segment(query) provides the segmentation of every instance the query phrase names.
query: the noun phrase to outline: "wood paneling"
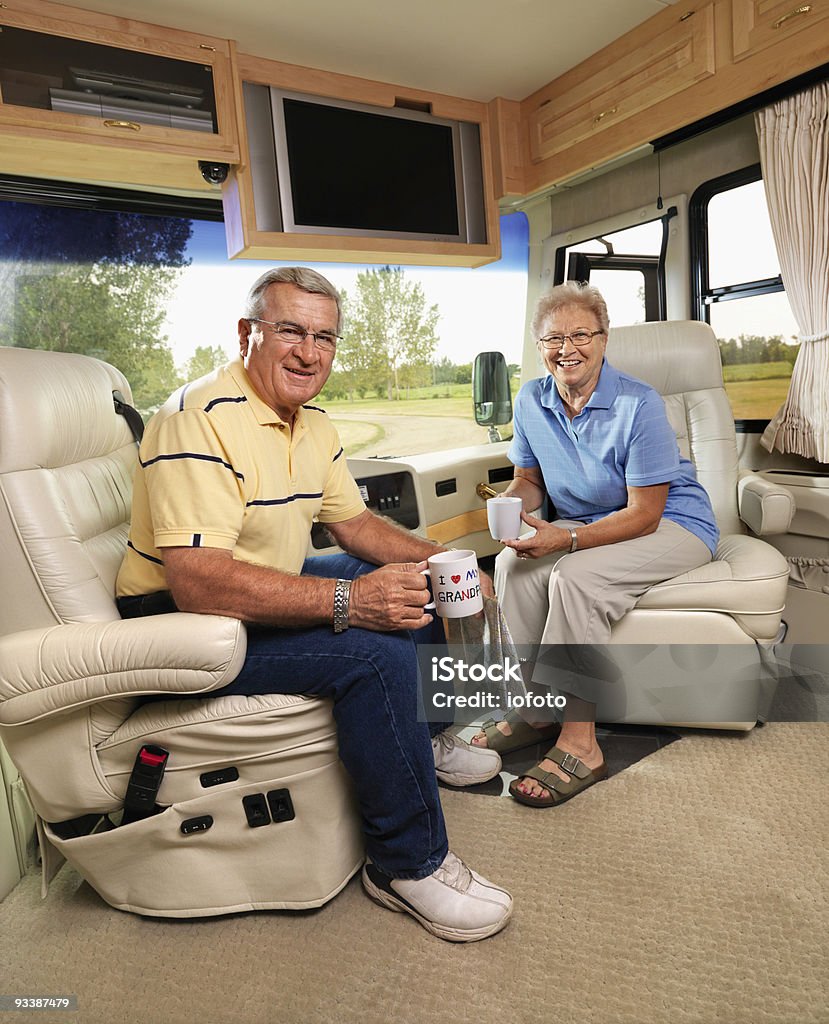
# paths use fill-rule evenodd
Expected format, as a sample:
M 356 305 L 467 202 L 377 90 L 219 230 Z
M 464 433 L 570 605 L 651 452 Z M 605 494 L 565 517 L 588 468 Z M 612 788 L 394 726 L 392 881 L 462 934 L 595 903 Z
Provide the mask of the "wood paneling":
M 714 74 L 714 3 L 709 3 L 696 11 L 675 15 L 672 21 L 657 32 L 650 31 L 642 39 L 630 40 L 610 59 L 592 62 L 593 67 L 589 72 L 564 90 L 552 90 L 529 116 L 530 159 L 536 163 L 546 160 L 639 113 L 668 100 L 691 85 Z
M 440 544 L 446 544 L 461 537 L 488 529 L 486 508 L 482 508 L 431 525 L 427 528 L 426 533 L 428 538 Z
M 829 0 L 811 0 L 812 12 L 788 19 L 774 29 L 775 22 L 801 5 L 769 0 L 688 0 L 664 10 L 521 103 L 521 124 L 532 156 L 524 166 L 524 194 L 534 194 L 630 152 L 653 140 L 705 118 L 826 63 L 829 58 Z M 651 68 L 637 53 L 660 54 L 660 40 L 682 39 L 682 24 L 688 32 L 693 21 L 698 25 L 682 49 L 663 57 Z M 754 50 L 735 53 L 735 45 L 744 45 L 747 37 Z M 708 27 L 713 9 L 713 67 Z M 632 72 L 639 85 L 632 95 L 627 73 Z M 666 72 L 673 84 L 665 85 L 660 78 Z M 683 86 L 679 85 L 684 74 L 690 79 Z
M 733 54 L 735 62 L 759 53 L 798 33 L 814 31 L 817 23 L 829 19 L 829 0 L 812 0 L 806 3 L 799 3 L 792 0 L 732 0 Z

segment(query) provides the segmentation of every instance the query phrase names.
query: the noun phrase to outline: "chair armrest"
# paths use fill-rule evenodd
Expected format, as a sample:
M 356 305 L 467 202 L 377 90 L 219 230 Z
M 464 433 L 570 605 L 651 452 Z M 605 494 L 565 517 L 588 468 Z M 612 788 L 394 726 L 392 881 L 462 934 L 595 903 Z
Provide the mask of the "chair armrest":
M 61 712 L 114 697 L 136 696 L 165 692 L 171 695 L 208 692 L 232 681 L 241 669 L 246 651 L 246 631 L 239 619 L 187 613 L 173 613 L 120 621 L 64 624 L 12 634 L 0 639 L 0 726 L 20 725 Z
M 746 473 L 741 475 L 738 484 L 738 506 L 740 518 L 757 536 L 787 533 L 790 527 L 795 510 L 795 502 L 791 491 L 777 483 L 771 483 L 756 473 Z

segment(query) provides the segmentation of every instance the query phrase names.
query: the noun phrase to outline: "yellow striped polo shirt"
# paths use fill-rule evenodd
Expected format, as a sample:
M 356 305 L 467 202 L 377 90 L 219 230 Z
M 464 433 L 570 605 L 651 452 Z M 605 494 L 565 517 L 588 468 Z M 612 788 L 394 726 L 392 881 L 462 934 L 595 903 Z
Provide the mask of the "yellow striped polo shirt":
M 160 549 L 169 546 L 204 546 L 231 550 L 237 559 L 298 574 L 307 552 L 312 521 L 335 523 L 353 518 L 366 508 L 350 472 L 336 430 L 323 410 L 311 404 L 299 408 L 292 428 L 258 396 L 240 359 L 178 390 L 150 421 L 141 444 L 136 474 L 128 549 L 116 580 L 116 596 L 133 596 L 168 588 Z

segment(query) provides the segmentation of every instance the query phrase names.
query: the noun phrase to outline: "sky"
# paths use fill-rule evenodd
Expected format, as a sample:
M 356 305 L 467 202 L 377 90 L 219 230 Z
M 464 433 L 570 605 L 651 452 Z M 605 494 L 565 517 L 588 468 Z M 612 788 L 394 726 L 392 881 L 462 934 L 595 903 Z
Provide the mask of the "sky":
M 405 267 L 406 278 L 422 284 L 428 305 L 438 304 L 439 312 L 437 360 L 445 356 L 457 363 L 471 362 L 479 351 L 501 350 L 510 362 L 520 363 L 524 334 L 529 235 L 526 217 L 519 213 L 501 217 L 501 260 L 473 270 L 461 268 Z M 199 346 L 221 346 L 230 357 L 237 349 L 236 327 L 245 295 L 253 282 L 268 268 L 281 265 L 278 261 L 227 260 L 223 222 L 193 221 L 194 232 L 185 254 L 194 261 L 183 273 L 174 297 L 169 302 L 165 328 L 177 367 L 183 365 Z M 357 274 L 369 268 L 351 263 L 311 264 L 340 289 L 354 295 Z

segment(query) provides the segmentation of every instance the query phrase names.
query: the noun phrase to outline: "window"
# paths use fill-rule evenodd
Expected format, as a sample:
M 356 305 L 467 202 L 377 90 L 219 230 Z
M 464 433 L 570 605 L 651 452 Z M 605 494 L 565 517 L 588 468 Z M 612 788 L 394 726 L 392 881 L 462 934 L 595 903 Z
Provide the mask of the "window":
M 785 399 L 798 346 L 797 327 L 786 298 L 770 224 L 759 164 L 702 184 L 692 198 L 690 206 L 695 316 L 710 323 L 716 334 L 720 347 L 726 389 L 736 420 L 745 421 L 751 429 L 758 429 L 775 413 Z
M 0 182 L 0 289 L 0 344 L 73 351 L 92 355 L 118 366 L 131 383 L 136 405 L 146 418 L 183 382 L 200 376 L 233 357 L 237 350 L 237 323 L 248 288 L 273 262 L 228 260 L 220 203 L 4 178 Z M 478 350 L 501 349 L 517 375 L 523 343 L 529 240 L 526 217 L 519 213 L 502 217 L 502 260 L 476 270 L 415 267 L 363 267 L 346 264 L 315 265 L 345 296 L 344 340 L 339 348 L 330 379 L 318 400 L 335 422 L 349 456 L 402 456 L 487 442 L 487 429 L 474 423 L 470 368 Z M 390 311 L 397 316 L 393 323 L 379 321 Z
M 609 234 L 599 236 L 556 251 L 555 283 L 567 280 L 588 281 L 600 290 L 607 304 L 611 325 L 621 326 L 664 318 L 664 281 L 660 266 L 665 220 L 659 219 Z

